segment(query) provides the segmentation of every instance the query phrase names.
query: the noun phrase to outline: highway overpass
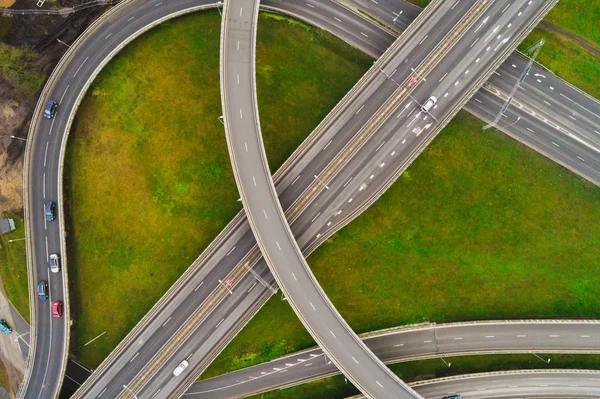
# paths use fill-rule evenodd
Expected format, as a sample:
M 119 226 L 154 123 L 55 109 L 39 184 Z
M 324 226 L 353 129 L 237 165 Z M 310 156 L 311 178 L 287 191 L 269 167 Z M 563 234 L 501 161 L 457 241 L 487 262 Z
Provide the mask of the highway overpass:
M 599 371 L 583 370 L 519 370 L 507 372 L 497 372 L 473 374 L 428 380 L 409 384 L 425 398 L 438 399 L 446 395 L 460 392 L 464 398 L 475 399 L 511 399 L 516 397 L 521 398 L 594 398 L 600 397 L 600 375 Z M 360 395 L 347 399 L 360 399 L 365 397 Z
M 436 324 L 428 323 L 410 326 L 406 326 L 368 333 L 360 336 L 378 358 L 388 364 L 433 358 L 470 355 L 501 354 L 544 353 L 596 354 L 600 353 L 600 321 L 582 320 L 578 321 L 558 320 L 506 320 Z M 194 383 L 186 393 L 184 398 L 227 399 L 251 396 L 308 382 L 339 374 L 337 368 L 333 365 L 319 348 L 312 348 L 257 365 Z
M 204 3 L 199 1 L 179 2 L 175 4 L 170 4 L 166 7 L 158 1 L 138 7 L 139 3 L 134 1 L 124 5 L 112 14 L 111 27 L 106 23 L 106 19 L 100 20 L 95 29 L 87 35 L 79 42 L 74 44 L 70 57 L 61 65 L 61 69 L 53 76 L 57 79 L 64 78 L 49 90 L 44 92 L 47 97 L 42 96 L 40 100 L 42 104 L 47 98 L 59 98 L 64 95 L 64 100 L 58 113 L 72 116 L 77 104 L 90 81 L 90 76 L 94 76 L 105 62 L 133 37 L 162 20 L 180 11 L 189 11 Z M 241 296 L 228 296 L 244 306 L 245 311 L 251 310 L 248 315 L 241 311 L 217 313 L 209 320 L 214 320 L 212 328 L 206 327 L 205 336 L 214 337 L 213 333 L 220 334 L 228 340 L 234 333 L 233 326 L 237 323 L 242 323 L 250 317 L 266 299 L 270 294 L 259 284 L 245 297 Z M 194 265 L 190 270 L 189 276 L 196 272 L 194 279 L 187 284 L 183 284 L 183 278 L 177 286 L 180 290 L 185 285 L 184 292 L 188 295 L 193 292 L 197 293 L 199 298 L 194 300 L 186 309 L 180 309 L 180 317 L 182 321 L 186 319 L 185 312 L 189 312 L 199 306 L 213 291 L 219 284 L 217 280 L 228 274 L 227 270 L 221 275 L 212 270 L 197 271 L 202 265 L 208 263 L 210 268 L 218 264 L 218 260 L 209 259 L 209 254 L 205 253 Z M 207 252 L 218 251 L 212 255 L 220 257 L 227 263 L 236 261 L 225 260 L 225 254 L 235 246 L 235 252 L 244 250 L 244 246 L 237 246 L 234 241 L 231 245 L 224 243 L 221 236 L 219 245 L 211 246 Z M 54 128 L 54 134 L 63 135 L 68 131 L 71 117 L 67 122 L 56 118 L 57 124 Z M 311 176 L 313 171 L 297 168 L 299 172 L 277 186 L 280 192 L 286 184 L 289 188 L 295 177 L 304 174 Z M 227 341 L 225 340 L 210 339 L 208 341 L 216 344 L 211 350 L 204 346 L 204 350 L 210 352 L 210 356 L 214 356 Z M 243 224 L 238 216 L 227 231 L 232 232 L 232 225 L 236 225 L 238 228 L 235 234 L 238 239 L 244 235 L 239 232 L 248 227 L 239 227 Z M 161 315 L 155 309 L 151 316 L 159 327 L 169 317 Z M 242 279 L 248 290 L 256 283 L 253 276 Z M 338 16 L 343 16 L 344 20 L 352 21 L 353 15 L 347 15 L 346 10 L 336 10 Z M 314 247 L 328 236 L 322 234 L 319 239 L 313 239 L 310 245 Z M 51 164 L 51 158 L 58 156 L 59 152 L 55 150 L 48 153 L 48 160 Z M 161 345 L 156 342 L 147 346 L 150 352 Z M 353 37 L 361 36 L 367 40 L 372 36 L 370 31 L 363 30 L 369 38 L 353 33 Z M 257 266 L 258 272 L 268 278 L 268 271 Z M 206 278 L 206 284 L 196 292 L 196 286 Z M 77 48 L 83 42 L 89 49 L 85 50 Z M 554 150 L 554 145 L 548 141 L 548 147 L 550 151 Z M 233 304 L 229 304 L 226 309 L 238 309 Z M 521 128 L 521 134 L 529 134 L 525 128 Z M 171 293 L 164 297 L 172 299 L 175 294 Z M 569 101 L 562 99 L 567 102 L 566 108 L 563 104 L 559 105 L 567 110 Z M 45 126 L 38 126 L 42 135 Z M 578 105 L 572 104 L 573 113 Z M 477 106 L 485 110 L 485 104 Z M 300 187 L 301 183 L 296 181 L 295 186 Z M 264 290 L 261 295 L 257 294 L 260 289 Z M 221 322 L 219 329 L 213 328 Z M 308 145 L 299 150 L 304 152 Z M 229 246 L 224 250 L 220 245 Z M 283 168 L 278 175 L 283 176 Z M 506 129 L 512 129 L 520 126 L 518 125 Z M 239 329 L 242 325 L 238 324 L 235 328 Z M 52 381 L 55 385 L 60 379 Z M 128 22 L 132 15 L 135 19 Z M 90 57 L 90 52 L 97 53 Z M 537 137 L 544 137 L 537 132 Z M 164 332 L 167 328 L 163 328 L 160 332 Z M 167 337 L 169 333 L 166 333 L 162 336 Z M 190 353 L 197 354 L 193 349 Z M 339 30 L 343 32 L 344 25 Z M 73 64 L 67 66 L 67 61 Z M 293 199 L 293 193 L 288 197 Z M 308 5 L 305 10 L 310 11 Z M 127 365 L 127 360 L 122 362 Z M 74 80 L 75 72 L 78 72 Z M 35 134 L 35 128 L 31 131 Z M 144 337 L 148 334 L 140 334 Z M 246 245 L 247 248 L 253 245 Z M 330 22 L 333 17 L 329 17 Z M 321 145 L 326 145 L 326 141 Z M 61 210 L 59 205 L 59 215 Z M 201 362 L 206 363 L 206 359 Z M 594 168 L 593 164 L 590 168 Z M 244 286 L 240 285 L 240 289 Z M 171 321 L 175 322 L 175 318 Z

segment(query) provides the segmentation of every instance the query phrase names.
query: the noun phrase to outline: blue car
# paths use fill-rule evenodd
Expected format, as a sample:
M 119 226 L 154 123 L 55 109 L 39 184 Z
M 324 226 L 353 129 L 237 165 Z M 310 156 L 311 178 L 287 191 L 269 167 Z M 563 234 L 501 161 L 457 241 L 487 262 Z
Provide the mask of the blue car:
M 10 335 L 12 331 L 12 330 L 4 319 L 0 319 L 0 332 L 1 332 L 5 335 Z
M 38 285 L 37 290 L 38 298 L 42 301 L 46 301 L 48 298 L 48 285 L 46 281 L 40 281 Z
M 54 117 L 57 107 L 57 103 L 54 101 L 48 101 L 44 110 L 43 115 L 44 117 L 48 119 L 52 119 Z

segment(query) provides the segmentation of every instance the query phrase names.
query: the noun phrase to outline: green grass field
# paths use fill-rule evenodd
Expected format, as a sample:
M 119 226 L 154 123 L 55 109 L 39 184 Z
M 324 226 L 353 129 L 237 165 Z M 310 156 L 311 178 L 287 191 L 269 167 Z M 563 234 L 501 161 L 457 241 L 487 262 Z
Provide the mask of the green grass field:
M 392 187 L 369 210 L 323 245 L 309 259 L 309 264 L 331 300 L 356 332 L 360 333 L 414 322 L 514 318 L 599 317 L 600 313 L 596 288 L 600 282 L 600 225 L 600 189 L 499 132 L 481 132 L 482 122 L 462 111 Z M 312 341 L 287 304 L 278 297 L 272 299 L 231 343 L 205 374 L 211 376 L 269 359 L 275 355 L 312 346 Z
M 24 318 L 28 321 L 30 316 L 27 265 L 25 240 L 20 240 L 26 236 L 22 216 L 17 214 L 4 214 L 2 218 L 13 218 L 17 229 L 7 234 L 0 235 L 0 275 L 4 288 L 9 299 Z M 10 243 L 9 240 L 19 240 Z
M 76 328 L 72 351 L 79 360 L 91 366 L 97 366 L 172 284 L 240 209 L 222 125 L 217 119 L 221 112 L 219 89 L 219 14 L 215 11 L 185 17 L 167 23 L 128 46 L 97 78 L 82 104 L 69 139 L 66 160 L 66 181 L 68 204 L 69 269 L 73 316 Z M 271 167 L 275 169 L 282 163 L 367 69 L 372 60 L 327 34 L 303 25 L 284 22 L 263 15 L 260 19 L 257 53 L 257 76 L 262 127 Z M 83 344 L 104 331 L 109 331 L 84 349 Z
M 550 365 L 532 355 L 506 355 L 451 357 L 443 358 L 452 365 L 448 367 L 439 359 L 435 359 L 396 364 L 391 366 L 392 370 L 406 382 L 412 382 L 427 379 L 481 372 L 507 370 L 562 368 L 597 369 L 600 362 L 600 356 L 594 355 L 555 355 L 539 354 L 543 359 L 551 359 Z M 316 381 L 287 389 L 274 391 L 250 397 L 249 399 L 317 398 L 344 398 L 359 393 L 352 385 L 344 381 L 343 376 L 337 376 Z

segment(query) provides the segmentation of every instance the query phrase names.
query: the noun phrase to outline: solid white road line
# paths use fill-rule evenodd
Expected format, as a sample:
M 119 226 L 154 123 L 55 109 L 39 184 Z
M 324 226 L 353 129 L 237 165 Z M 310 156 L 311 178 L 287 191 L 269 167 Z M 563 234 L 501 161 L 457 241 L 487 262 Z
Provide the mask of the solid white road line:
M 46 143 L 46 144 L 44 156 L 44 167 L 46 167 L 47 159 L 47 154 L 49 142 Z
M 76 71 L 74 75 L 73 76 L 74 79 L 75 77 L 86 62 L 87 61 L 89 57 L 86 57 L 86 58 L 79 67 Z
M 69 86 L 68 84 L 64 91 L 62 96 L 61 97 L 61 98 L 58 103 L 59 106 L 62 102 L 66 93 L 69 88 Z

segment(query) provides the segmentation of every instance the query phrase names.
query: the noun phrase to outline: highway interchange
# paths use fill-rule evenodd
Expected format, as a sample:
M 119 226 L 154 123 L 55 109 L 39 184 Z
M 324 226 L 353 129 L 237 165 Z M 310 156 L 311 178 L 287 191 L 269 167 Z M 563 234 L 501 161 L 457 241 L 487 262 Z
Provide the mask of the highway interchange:
M 77 108 L 74 105 L 81 96 L 83 91 L 80 91 L 85 85 L 93 74 L 104 61 L 107 53 L 112 53 L 115 48 L 117 49 L 120 42 L 119 40 L 124 40 L 130 33 L 142 28 L 150 21 L 154 18 L 161 17 L 156 14 L 167 15 L 169 14 L 164 9 L 163 4 L 156 6 L 157 2 L 144 5 L 149 10 L 147 19 L 140 18 L 134 23 L 132 23 L 136 20 L 125 23 L 125 17 L 121 21 L 126 28 L 120 30 L 118 24 L 118 20 L 112 22 L 115 24 L 111 27 L 118 33 L 111 34 L 111 32 L 102 32 L 102 29 L 99 29 L 96 37 L 99 41 L 104 40 L 103 46 L 88 47 L 88 55 L 84 57 L 86 45 L 82 50 L 82 54 L 78 54 L 80 63 L 67 64 L 65 67 L 66 71 L 63 73 L 67 78 L 72 71 L 72 77 L 64 80 L 69 83 L 67 83 L 57 88 L 65 90 L 56 90 L 56 93 L 62 92 L 61 102 L 64 101 L 56 118 L 52 122 L 46 121 L 41 121 L 38 126 L 40 130 L 42 130 L 49 136 L 45 141 L 48 145 L 49 150 L 46 152 L 43 138 L 39 140 L 36 139 L 32 145 L 32 159 L 42 159 L 42 152 L 44 160 L 48 155 L 48 166 L 41 170 L 36 169 L 36 164 L 38 168 L 41 164 L 41 162 L 33 164 L 32 172 L 34 176 L 41 177 L 41 179 L 34 181 L 38 184 L 31 184 L 30 187 L 31 203 L 42 203 L 41 199 L 44 194 L 47 194 L 49 198 L 59 199 L 59 193 L 63 190 L 59 190 L 59 166 L 63 161 L 59 159 L 60 149 L 64 144 L 64 140 L 62 140 L 64 132 L 68 131 L 68 120 L 71 116 L 71 112 L 65 112 L 65 110 Z M 33 227 L 38 226 L 38 229 L 34 228 L 31 229 L 31 235 L 39 238 L 34 240 L 34 242 L 40 243 L 39 248 L 37 246 L 35 251 L 31 251 L 40 259 L 35 261 L 36 267 L 40 270 L 36 270 L 38 275 L 43 276 L 43 273 L 47 273 L 46 262 L 43 258 L 46 254 L 46 251 L 44 247 L 46 236 L 49 240 L 49 252 L 60 252 L 65 253 L 64 251 L 60 251 L 60 248 L 64 246 L 64 243 L 60 243 L 59 237 L 61 237 L 59 226 L 56 226 L 57 222 L 54 222 L 55 230 L 41 230 L 41 220 L 36 221 L 34 217 L 32 223 Z M 51 339 L 46 341 L 40 340 L 42 338 L 38 338 L 37 344 L 50 349 L 48 350 L 49 355 L 44 363 L 43 359 L 35 359 L 34 361 L 34 372 L 36 376 L 45 375 L 47 369 L 53 370 L 59 373 L 64 362 L 64 351 L 61 350 L 60 345 L 55 345 L 56 339 Z M 590 124 L 597 123 L 597 120 L 594 121 L 592 116 L 585 114 L 585 110 L 594 109 L 591 107 L 598 106 L 594 104 L 581 107 L 581 100 L 577 99 L 576 103 L 571 105 L 571 110 L 564 110 L 566 116 L 568 113 L 572 116 L 576 115 L 576 123 L 587 120 L 590 120 Z M 43 337 L 53 336 L 66 337 L 66 331 L 64 331 L 64 325 L 62 333 L 59 328 L 50 329 L 50 335 L 48 335 L 48 324 L 43 322 L 43 315 L 46 308 L 40 307 L 38 310 L 38 320 L 37 327 L 43 329 L 42 334 L 38 333 L 35 335 Z M 51 292 L 55 298 L 60 298 L 66 302 L 69 301 L 64 299 L 66 295 L 60 284 L 62 280 L 58 278 L 56 282 L 51 279 L 50 281 L 52 285 Z M 241 288 L 246 288 L 252 292 L 251 287 L 253 287 L 256 282 L 253 276 L 249 275 L 238 282 L 238 287 Z M 265 292 L 264 288 L 260 296 L 258 290 L 262 287 L 258 285 L 255 296 L 250 299 L 250 295 L 244 296 L 242 299 L 250 302 L 259 303 L 264 302 Z M 200 2 L 181 2 L 176 5 L 169 3 L 170 10 L 173 11 L 184 9 L 185 6 L 192 7 Z M 213 291 L 215 286 L 219 286 L 217 281 L 216 275 L 212 279 L 213 284 L 210 289 L 207 288 L 205 292 L 203 290 L 203 298 L 207 298 Z M 314 236 L 311 234 L 307 236 L 308 247 L 316 245 L 319 239 L 315 239 L 316 235 Z M 263 268 L 257 267 L 257 271 L 266 279 L 271 279 L 264 265 Z M 224 248 L 218 255 L 225 258 L 227 253 L 231 254 L 228 250 L 237 246 L 236 249 L 243 249 L 244 247 L 237 247 L 238 246 L 233 244 L 226 252 Z M 587 155 L 581 156 L 584 160 L 582 163 L 589 164 L 589 160 L 594 158 L 592 152 L 588 158 Z M 248 244 L 245 246 L 247 250 L 253 247 L 251 238 L 245 240 Z M 39 380 L 36 378 L 32 384 L 29 384 L 29 389 L 39 389 L 41 393 L 43 388 L 35 388 L 35 381 Z M 309 182 L 305 182 L 303 186 L 302 186 L 300 181 L 295 181 L 296 187 L 306 187 Z M 248 230 L 248 226 L 242 222 L 238 232 L 242 230 Z M 245 316 L 239 314 L 236 316 L 235 312 L 232 312 L 232 317 L 238 317 L 238 319 L 244 320 Z M 224 319 L 219 319 L 219 316 L 215 317 L 215 322 L 225 325 Z M 189 306 L 187 312 L 196 307 L 197 303 Z M 50 127 L 52 126 L 56 134 L 52 138 Z M 57 367 L 48 367 L 51 359 Z M 136 13 L 143 12 L 144 9 L 138 7 L 135 11 Z M 225 298 L 233 300 L 234 296 L 227 294 Z M 107 52 L 96 51 L 101 47 L 105 48 Z M 234 309 L 234 305 L 230 303 L 227 309 Z M 60 204 L 58 215 L 62 216 Z M 209 348 L 204 349 L 208 352 L 215 351 Z M 564 139 L 563 135 L 558 135 L 557 141 L 560 138 Z M 311 176 L 310 172 L 304 174 L 309 178 Z M 205 274 L 198 277 L 206 277 L 206 274 L 210 273 L 210 270 Z M 226 331 L 220 331 L 221 334 L 227 334 Z M 322 234 L 324 238 L 327 235 L 323 233 L 318 233 L 316 234 Z M 545 86 L 547 91 L 551 89 L 547 88 L 553 86 Z M 179 359 L 172 360 L 177 364 Z M 519 70 L 514 67 L 509 67 L 508 72 L 511 68 Z M 244 235 L 238 233 L 238 238 Z M 236 323 L 233 322 L 228 325 L 232 326 Z M 550 134 L 554 134 L 551 128 L 550 130 Z M 43 176 L 47 173 L 49 175 L 45 178 Z M 156 7 L 161 8 L 159 13 Z M 237 300 L 239 301 L 242 296 L 241 294 Z M 105 34 L 104 36 L 100 36 L 101 32 Z M 54 98 L 58 98 L 59 96 L 55 94 Z M 48 193 L 43 193 L 46 188 Z M 197 285 L 192 288 L 197 290 Z M 538 94 L 538 98 L 542 98 L 542 96 Z M 564 119 L 572 119 L 567 116 Z M 39 181 L 43 181 L 40 187 Z M 48 225 L 48 229 L 52 229 L 52 227 Z M 42 235 L 45 239 L 39 239 Z M 62 320 L 68 320 L 64 316 Z M 65 341 L 60 339 L 59 338 L 58 342 Z M 503 67 L 508 66 L 506 62 Z M 556 147 L 553 143 L 549 145 Z M 62 294 L 61 298 L 57 293 Z M 93 51 L 89 50 L 91 48 L 95 49 Z M 54 126 L 54 122 L 56 122 L 57 126 Z M 578 151 L 577 146 L 574 151 Z M 62 219 L 58 221 L 62 224 Z M 243 293 L 247 293 L 245 289 L 244 289 Z M 35 369 L 39 365 L 40 369 Z M 52 387 L 50 383 L 47 387 Z M 73 70 L 68 71 L 69 67 Z M 32 204 L 32 209 L 36 209 L 35 208 Z M 551 151 L 555 149 L 550 147 Z M 53 382 L 56 379 L 51 378 Z M 544 96 L 544 98 L 549 99 L 548 97 Z M 574 97 L 568 96 L 569 99 Z M 292 186 L 291 182 L 287 183 Z M 564 98 L 560 100 L 564 102 Z M 489 115 L 487 119 L 491 119 Z M 539 121 L 536 125 L 540 125 Z M 589 169 L 593 170 L 593 166 Z M 45 179 L 49 179 L 46 183 Z M 33 300 L 37 303 L 37 299 Z M 182 310 L 180 311 L 184 312 L 187 310 Z M 152 348 L 156 349 L 156 345 Z M 150 7 L 155 7 L 154 10 Z M 296 175 L 301 177 L 301 174 Z M 39 145 L 35 146 L 37 142 Z M 265 296 L 268 297 L 269 293 Z M 215 345 L 219 346 L 216 342 Z M 559 146 L 558 148 L 564 148 Z M 34 216 L 36 212 L 33 212 Z M 220 313 L 221 315 L 226 313 Z M 376 46 L 371 47 L 376 48 Z M 303 219 L 308 220 L 308 218 Z M 39 372 L 41 370 L 44 372 Z M 583 109 L 576 108 L 578 107 Z

